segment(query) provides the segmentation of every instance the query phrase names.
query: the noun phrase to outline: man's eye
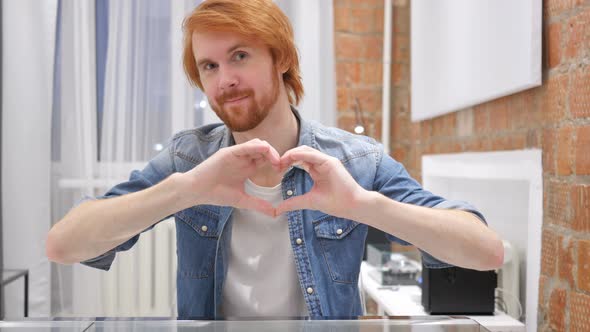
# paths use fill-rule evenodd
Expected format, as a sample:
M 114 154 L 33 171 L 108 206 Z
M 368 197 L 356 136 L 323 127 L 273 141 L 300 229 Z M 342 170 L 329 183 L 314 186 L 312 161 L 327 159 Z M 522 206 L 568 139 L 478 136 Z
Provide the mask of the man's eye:
M 216 65 L 212 63 L 208 63 L 206 64 L 202 67 L 206 70 L 212 70 L 216 68 Z
M 240 61 L 246 58 L 249 55 L 245 52 L 238 52 L 234 55 L 234 59 L 238 61 Z

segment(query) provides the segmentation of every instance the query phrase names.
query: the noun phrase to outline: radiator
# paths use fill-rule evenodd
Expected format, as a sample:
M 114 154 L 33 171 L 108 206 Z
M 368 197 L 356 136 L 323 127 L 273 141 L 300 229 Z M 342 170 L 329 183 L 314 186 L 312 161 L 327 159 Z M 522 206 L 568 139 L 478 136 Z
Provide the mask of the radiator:
M 150 231 L 142 233 L 138 242 L 134 247 L 127 251 L 119 252 L 109 272 L 101 274 L 100 280 L 102 292 L 102 311 L 107 316 L 122 316 L 145 317 L 149 316 L 166 317 L 177 317 L 176 304 L 176 243 L 174 218 L 170 218 L 159 223 Z
M 159 223 L 151 230 L 142 234 L 134 247 L 127 251 L 119 252 L 110 269 L 106 272 L 78 264 L 71 266 L 57 266 L 53 305 L 55 309 L 54 314 L 59 316 L 88 317 L 100 316 L 121 317 L 146 317 L 150 316 L 177 317 L 176 300 L 176 239 L 174 218 L 170 218 Z M 71 206 L 84 195 L 98 196 L 116 184 L 124 181 L 132 169 L 140 169 L 144 166 L 140 163 L 111 163 L 101 162 L 96 170 L 97 174 L 91 178 L 63 178 L 61 164 L 55 163 L 52 169 L 53 179 L 57 185 L 54 189 L 53 199 L 56 206 L 54 219 L 57 220 L 66 213 Z

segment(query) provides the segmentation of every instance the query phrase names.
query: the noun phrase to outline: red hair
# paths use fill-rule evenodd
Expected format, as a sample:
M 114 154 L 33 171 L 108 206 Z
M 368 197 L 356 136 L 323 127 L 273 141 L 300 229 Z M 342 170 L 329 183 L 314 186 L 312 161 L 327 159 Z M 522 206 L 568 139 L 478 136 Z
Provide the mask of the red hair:
M 295 46 L 292 27 L 287 17 L 272 0 L 205 0 L 189 15 L 185 19 L 183 23 L 184 42 L 183 63 L 185 72 L 192 84 L 204 90 L 196 64 L 193 49 L 192 36 L 194 32 L 219 31 L 236 33 L 249 39 L 261 41 L 269 48 L 275 67 L 288 70 L 283 74 L 283 80 L 288 91 L 288 97 L 291 104 L 298 104 L 304 93 L 300 75 L 298 54 Z

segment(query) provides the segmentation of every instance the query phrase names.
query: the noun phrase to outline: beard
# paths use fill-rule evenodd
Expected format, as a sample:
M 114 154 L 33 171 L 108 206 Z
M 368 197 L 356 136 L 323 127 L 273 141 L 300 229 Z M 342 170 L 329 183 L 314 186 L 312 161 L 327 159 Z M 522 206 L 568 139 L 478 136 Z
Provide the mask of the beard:
M 274 73 L 272 75 L 272 84 L 271 91 L 262 95 L 259 102 L 257 102 L 255 93 L 253 89 L 233 90 L 225 92 L 220 96 L 215 98 L 216 105 L 210 104 L 217 115 L 230 130 L 234 132 L 244 132 L 256 128 L 268 115 L 272 107 L 276 104 L 279 93 L 279 84 L 278 79 Z M 223 105 L 229 100 L 233 100 L 248 97 L 247 104 L 243 105 L 227 106 Z

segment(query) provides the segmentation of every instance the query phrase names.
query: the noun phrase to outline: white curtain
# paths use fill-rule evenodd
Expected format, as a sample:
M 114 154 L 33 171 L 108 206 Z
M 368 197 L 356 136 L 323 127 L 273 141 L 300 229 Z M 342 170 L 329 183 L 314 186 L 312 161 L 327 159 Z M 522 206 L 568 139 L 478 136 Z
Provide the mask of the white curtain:
M 50 266 L 45 255 L 45 239 L 50 223 L 50 140 L 51 102 L 57 1 L 20 0 L 2 2 L 2 41 L 3 45 L 2 92 L 2 188 L 3 252 L 4 268 L 29 269 L 29 315 L 38 317 L 50 315 L 49 287 Z M 6 286 L 6 317 L 23 317 L 23 282 L 17 283 Z
M 58 21 L 55 70 L 55 80 L 52 135 L 52 221 L 57 222 L 77 200 L 84 196 L 93 196 L 95 193 L 92 181 L 95 173 L 97 150 L 96 81 L 95 12 L 94 0 L 60 0 L 59 5 L 60 9 Z M 52 263 L 52 315 L 65 316 L 80 313 L 92 315 L 101 305 L 92 300 L 100 298 L 99 287 L 87 287 L 97 284 L 99 279 L 95 271 L 80 265 L 66 266 Z M 75 296 L 82 293 L 85 296 Z
M 164 146 L 174 131 L 195 126 L 195 113 L 200 110 L 194 107 L 194 95 L 198 92 L 192 92 L 185 77 L 177 72 L 182 71 L 181 62 L 181 31 L 180 23 L 177 19 L 171 25 L 172 19 L 182 16 L 193 7 L 196 1 L 141 0 L 109 1 L 109 30 L 116 32 L 110 34 L 107 55 L 102 136 L 100 155 L 102 161 L 117 162 L 147 161 Z M 179 121 L 173 126 L 173 119 Z
M 293 26 L 296 45 L 299 51 L 301 72 L 305 94 L 303 100 L 299 106 L 299 110 L 306 119 L 318 121 L 325 125 L 336 126 L 336 99 L 333 30 L 333 0 L 274 0 L 288 16 Z
M 58 221 L 81 197 L 102 195 L 111 186 L 127 179 L 131 170 L 143 168 L 148 160 L 164 147 L 174 132 L 202 124 L 204 107 L 200 106 L 201 94 L 190 87 L 182 72 L 181 51 L 182 44 L 181 23 L 184 15 L 196 5 L 197 1 L 142 0 L 120 1 L 98 0 L 60 0 L 58 44 L 53 120 L 53 163 L 52 212 L 53 222 Z M 129 316 L 170 315 L 174 313 L 174 260 L 159 254 L 161 248 L 170 248 L 173 244 L 173 229 L 158 229 L 143 237 L 133 250 L 119 255 L 108 273 L 79 265 L 69 266 L 53 265 L 53 315 L 66 316 Z M 142 268 L 154 274 L 153 280 L 138 280 Z M 158 287 L 150 287 L 152 294 L 139 290 L 138 283 L 147 286 L 154 281 Z M 169 274 L 158 274 L 153 267 L 156 263 L 167 267 Z M 151 256 L 154 247 L 159 251 Z

